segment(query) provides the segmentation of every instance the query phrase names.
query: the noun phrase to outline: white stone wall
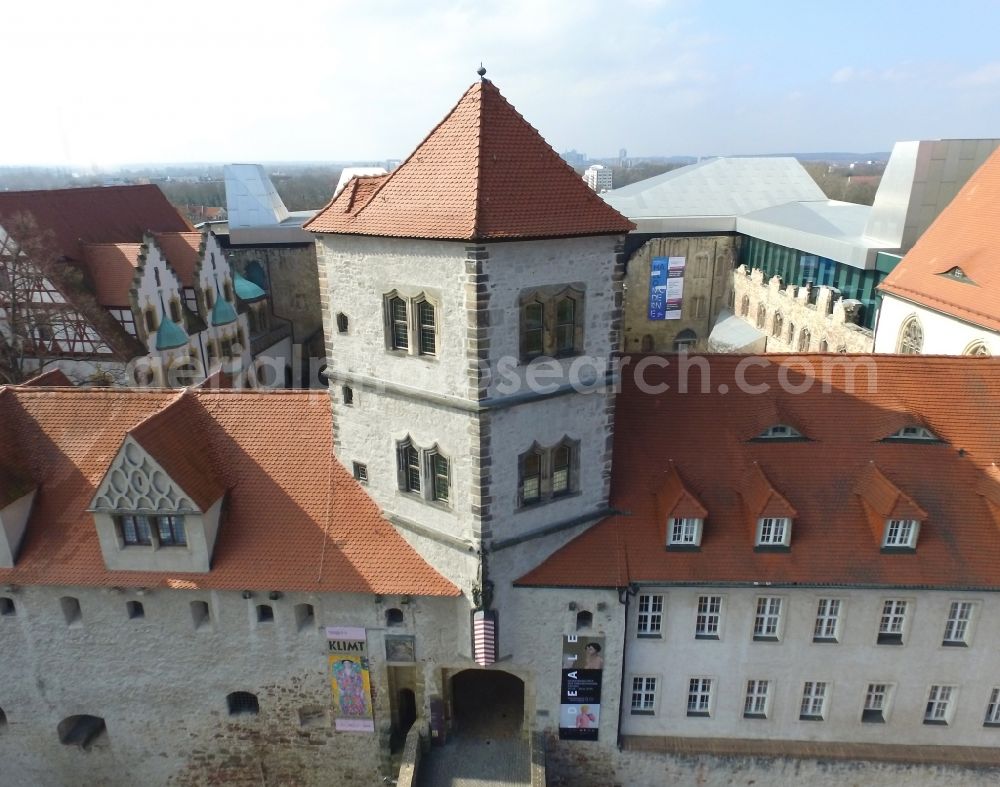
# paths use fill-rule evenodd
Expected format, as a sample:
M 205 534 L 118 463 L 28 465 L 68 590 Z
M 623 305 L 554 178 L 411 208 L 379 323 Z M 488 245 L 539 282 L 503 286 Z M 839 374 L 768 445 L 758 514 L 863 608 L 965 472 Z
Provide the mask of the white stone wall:
M 465 243 L 421 241 L 387 238 L 338 236 L 317 236 L 318 265 L 325 271 L 327 286 L 324 320 L 330 370 L 338 373 L 359 374 L 416 389 L 456 397 L 467 396 L 467 326 L 465 312 Z M 394 290 L 406 298 L 424 292 L 437 300 L 437 356 L 406 355 L 387 349 L 383 303 L 385 295 Z M 338 333 L 334 316 L 344 313 L 350 321 L 346 334 Z
M 387 633 L 416 634 L 418 686 L 435 687 L 434 664 L 452 659 L 457 646 L 454 632 L 455 600 L 417 597 L 404 604 L 401 599 L 343 594 L 288 594 L 271 602 L 264 591 L 245 601 L 239 593 L 156 589 L 141 595 L 134 590 L 31 587 L 2 595 L 14 598 L 17 615 L 0 617 L 0 661 L 4 666 L 0 703 L 8 724 L 0 729 L 1 784 L 44 787 L 79 783 L 117 785 L 253 783 L 312 784 L 381 784 L 389 769 L 380 772 L 390 720 L 383 635 Z M 322 628 L 333 624 L 366 627 L 372 672 L 376 730 L 375 735 L 334 732 L 331 719 L 332 696 L 327 673 L 327 648 Z M 89 751 L 59 743 L 56 728 L 61 720 L 76 713 L 104 717 L 108 736 Z M 229 717 L 226 694 L 239 690 L 257 693 L 260 715 Z M 58 600 L 68 594 L 80 599 L 83 623 L 67 627 Z M 195 630 L 189 604 L 196 599 L 210 603 L 211 625 Z M 315 624 L 298 631 L 292 607 L 301 602 L 315 605 Z M 312 705 L 328 710 L 316 727 L 301 726 L 297 710 Z M 384 611 L 391 606 L 404 610 L 404 626 L 386 629 Z M 257 623 L 255 605 L 265 603 L 274 606 L 274 623 Z M 145 618 L 128 619 L 126 601 L 142 601 Z M 427 692 L 417 691 L 418 714 L 428 715 Z
M 623 734 L 634 735 L 752 738 L 937 745 L 996 746 L 1000 741 L 1000 729 L 982 727 L 991 689 L 1000 684 L 995 655 L 1000 647 L 1000 607 L 992 594 L 940 591 L 761 588 L 642 588 L 641 592 L 664 595 L 663 639 L 636 638 L 636 599 L 630 607 L 625 676 L 626 688 L 634 675 L 658 677 L 657 705 L 653 716 L 624 714 Z M 755 642 L 752 635 L 757 596 L 775 596 L 783 598 L 781 642 Z M 969 647 L 944 647 L 942 641 L 951 601 L 976 602 Z M 909 602 L 902 646 L 875 645 L 885 599 L 904 599 Z M 952 722 L 946 726 L 922 724 L 925 706 L 931 684 L 959 686 Z M 698 595 L 725 597 L 720 640 L 698 640 L 694 637 Z M 812 642 L 819 598 L 842 598 L 841 638 L 838 644 Z M 861 713 L 868 683 L 894 684 L 888 721 L 883 724 L 861 723 Z M 770 715 L 766 720 L 742 719 L 746 683 L 749 679 L 773 680 Z M 702 676 L 714 678 L 714 705 L 711 718 L 686 717 L 688 678 Z M 827 681 L 827 718 L 822 722 L 798 720 L 804 681 Z
M 834 300 L 834 293 L 827 287 L 820 287 L 814 304 L 809 304 L 809 288 L 792 285 L 783 286 L 780 277 L 775 276 L 766 281 L 762 270 L 756 269 L 749 271 L 742 264 L 733 273 L 733 312 L 765 335 L 765 353 L 822 352 L 870 353 L 873 347 L 873 333 L 851 322 L 848 318 L 842 298 Z M 761 304 L 766 310 L 766 318 L 763 326 L 758 325 L 757 316 Z M 803 328 L 809 332 L 808 346 L 803 347 L 799 344 Z M 744 296 L 749 297 L 749 309 L 746 315 L 741 314 Z M 781 328 L 775 332 L 775 317 L 781 314 Z M 789 331 L 794 324 L 794 337 Z
M 985 343 L 992 356 L 1000 356 L 1000 334 L 885 293 L 882 300 L 874 341 L 875 353 L 897 353 L 902 325 L 912 314 L 917 316 L 923 329 L 923 354 L 958 355 L 965 354 L 971 346 L 979 342 Z

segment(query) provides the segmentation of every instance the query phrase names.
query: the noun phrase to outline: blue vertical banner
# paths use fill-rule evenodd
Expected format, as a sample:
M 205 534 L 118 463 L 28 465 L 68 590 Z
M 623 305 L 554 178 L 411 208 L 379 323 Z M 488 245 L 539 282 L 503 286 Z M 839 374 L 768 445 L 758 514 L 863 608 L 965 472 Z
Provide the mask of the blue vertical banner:
M 679 320 L 682 316 L 683 288 L 686 257 L 668 257 L 667 262 L 667 278 L 666 299 L 665 320 Z
M 666 301 L 668 257 L 652 257 L 649 291 L 649 305 L 648 320 L 666 320 Z

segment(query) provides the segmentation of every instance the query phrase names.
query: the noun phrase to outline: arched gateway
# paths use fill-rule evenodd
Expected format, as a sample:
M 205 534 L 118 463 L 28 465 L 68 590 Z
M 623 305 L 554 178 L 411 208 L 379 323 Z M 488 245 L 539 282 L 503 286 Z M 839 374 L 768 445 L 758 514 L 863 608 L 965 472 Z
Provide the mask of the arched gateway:
M 457 673 L 451 678 L 450 689 L 454 731 L 463 737 L 496 738 L 519 736 L 522 730 L 524 717 L 524 682 L 512 674 L 497 670 L 469 669 Z

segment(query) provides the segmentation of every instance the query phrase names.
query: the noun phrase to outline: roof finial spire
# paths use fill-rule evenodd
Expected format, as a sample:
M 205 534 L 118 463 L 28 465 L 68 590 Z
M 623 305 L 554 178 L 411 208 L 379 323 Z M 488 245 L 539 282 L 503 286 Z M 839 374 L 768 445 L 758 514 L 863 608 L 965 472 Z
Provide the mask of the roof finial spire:
M 479 69 L 477 69 L 477 73 L 484 82 L 486 71 L 481 61 Z

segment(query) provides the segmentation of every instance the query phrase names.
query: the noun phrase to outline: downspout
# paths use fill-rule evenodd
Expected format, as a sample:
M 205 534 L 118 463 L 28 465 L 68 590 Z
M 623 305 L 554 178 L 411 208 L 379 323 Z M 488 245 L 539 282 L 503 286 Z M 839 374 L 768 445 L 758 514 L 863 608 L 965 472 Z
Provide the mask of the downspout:
M 619 708 L 616 744 L 618 750 L 622 751 L 622 730 L 624 711 L 624 703 L 626 687 L 626 654 L 628 638 L 629 620 L 629 606 L 630 588 L 626 587 L 619 590 L 619 601 L 623 604 L 625 617 L 623 631 L 623 641 L 622 645 Z

